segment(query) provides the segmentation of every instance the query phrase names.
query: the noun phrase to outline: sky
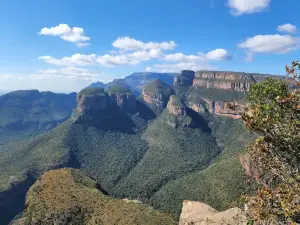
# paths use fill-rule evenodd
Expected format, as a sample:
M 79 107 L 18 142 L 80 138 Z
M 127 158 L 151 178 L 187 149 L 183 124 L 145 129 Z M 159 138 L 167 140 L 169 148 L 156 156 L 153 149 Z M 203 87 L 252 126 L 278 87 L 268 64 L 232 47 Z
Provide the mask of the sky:
M 284 74 L 284 66 L 299 58 L 300 32 L 299 0 L 159 0 L 30 0 L 0 0 L 0 92 L 4 92 L 22 89 L 37 89 L 43 91 L 63 92 L 67 93 L 80 90 L 95 81 L 108 82 L 114 79 L 127 76 L 134 72 L 179 72 L 184 69 L 199 70 L 214 70 L 250 72 L 276 74 Z

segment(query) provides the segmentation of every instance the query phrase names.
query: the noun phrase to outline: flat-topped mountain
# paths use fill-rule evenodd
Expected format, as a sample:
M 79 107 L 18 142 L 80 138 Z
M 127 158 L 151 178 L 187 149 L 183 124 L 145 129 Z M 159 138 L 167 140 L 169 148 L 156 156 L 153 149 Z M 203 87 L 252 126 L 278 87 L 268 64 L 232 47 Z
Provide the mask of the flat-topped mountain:
M 184 70 L 180 74 L 175 77 L 174 84 L 177 85 L 181 85 L 185 86 L 190 85 L 200 88 L 210 88 L 223 89 L 233 91 L 239 91 L 244 92 L 249 90 L 252 84 L 256 82 L 251 74 L 235 72 L 211 71 L 196 71 L 198 72 Z
M 40 177 L 30 189 L 27 194 L 26 201 L 26 208 L 23 216 L 12 223 L 16 225 L 37 224 L 43 225 L 54 224 L 71 224 L 75 225 L 100 224 L 113 225 L 111 224 L 128 225 L 174 225 L 178 223 L 167 214 L 161 213 L 134 201 L 117 199 L 109 197 L 99 184 L 85 175 L 85 174 L 78 170 L 69 168 L 65 169 L 54 170 L 47 172 Z
M 23 91 L 16 91 L 0 96 L 0 144 L 10 141 L 17 140 L 29 136 L 48 131 L 65 121 L 71 115 L 73 110 L 76 106 L 76 93 L 66 94 L 58 94 L 50 92 L 40 92 L 36 90 L 27 90 Z

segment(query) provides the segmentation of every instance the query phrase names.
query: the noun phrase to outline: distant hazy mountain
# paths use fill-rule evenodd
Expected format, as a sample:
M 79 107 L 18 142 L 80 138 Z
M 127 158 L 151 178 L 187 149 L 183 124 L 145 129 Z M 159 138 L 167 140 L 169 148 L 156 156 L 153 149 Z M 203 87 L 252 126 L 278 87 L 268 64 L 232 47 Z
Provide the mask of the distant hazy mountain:
M 58 94 L 50 92 L 40 92 L 36 90 L 26 90 L 22 91 L 16 91 L 0 96 L 0 144 L 10 141 L 21 139 L 21 138 L 50 130 L 67 119 L 71 115 L 73 110 L 76 106 L 76 93 L 66 94 Z
M 152 80 L 159 79 L 165 83 L 172 86 L 174 78 L 177 74 L 178 73 L 163 73 L 143 72 L 136 72 L 122 79 L 116 79 L 111 82 L 107 84 L 105 84 L 101 82 L 92 83 L 89 87 L 97 87 L 106 88 L 110 86 L 115 85 L 126 87 L 131 89 L 135 95 L 139 95 L 141 93 L 144 86 L 152 81 Z

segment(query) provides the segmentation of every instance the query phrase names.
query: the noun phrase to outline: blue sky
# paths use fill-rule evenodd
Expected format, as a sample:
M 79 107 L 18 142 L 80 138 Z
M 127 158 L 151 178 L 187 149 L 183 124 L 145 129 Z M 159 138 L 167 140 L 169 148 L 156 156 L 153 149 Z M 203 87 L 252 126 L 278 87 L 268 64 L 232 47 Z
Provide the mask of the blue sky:
M 0 0 L 0 27 L 1 31 L 0 48 L 0 91 L 8 91 L 18 89 L 35 89 L 62 92 L 78 91 L 90 83 L 97 80 L 105 82 L 126 76 L 134 72 L 152 71 L 159 72 L 178 72 L 183 69 L 191 69 L 196 70 L 205 69 L 226 70 L 278 74 L 284 74 L 284 65 L 299 58 L 299 37 L 300 21 L 299 15 L 300 1 L 296 0 L 155 0 L 148 1 L 144 0 L 53 0 L 49 1 L 31 0 L 24 1 L 18 0 Z

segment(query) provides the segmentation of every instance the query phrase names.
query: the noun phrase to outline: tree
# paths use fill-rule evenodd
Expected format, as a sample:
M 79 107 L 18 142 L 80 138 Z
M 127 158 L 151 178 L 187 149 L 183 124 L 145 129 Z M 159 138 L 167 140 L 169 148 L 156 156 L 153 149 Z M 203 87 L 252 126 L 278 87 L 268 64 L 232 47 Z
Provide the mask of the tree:
M 260 179 L 262 187 L 259 190 L 256 196 L 248 197 L 248 204 L 250 215 L 257 224 L 293 224 L 300 221 L 300 122 L 300 91 L 293 88 L 294 84 L 298 84 L 300 64 L 297 62 L 293 62 L 291 67 L 286 66 L 288 78 L 284 80 L 274 79 L 268 79 L 260 83 L 254 84 L 249 93 L 246 99 L 247 105 L 245 112 L 242 116 L 245 126 L 252 132 L 260 136 L 258 139 L 248 147 L 248 151 L 252 159 L 255 163 L 261 174 Z

